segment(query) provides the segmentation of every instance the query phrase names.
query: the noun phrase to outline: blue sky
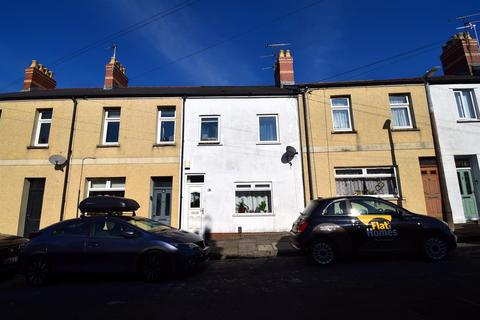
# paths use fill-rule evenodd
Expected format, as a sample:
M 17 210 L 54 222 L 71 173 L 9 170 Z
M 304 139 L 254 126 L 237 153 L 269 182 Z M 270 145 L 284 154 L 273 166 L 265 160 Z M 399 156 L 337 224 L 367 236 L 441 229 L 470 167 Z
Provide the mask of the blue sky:
M 185 2 L 185 0 L 157 1 L 138 0 L 86 1 L 10 1 L 2 3 L 0 14 L 0 71 L 0 92 L 18 91 L 21 87 L 24 70 L 34 58 L 54 70 L 58 88 L 79 87 L 103 87 L 104 67 L 111 55 L 109 43 L 118 43 L 118 58 L 127 69 L 131 86 L 273 85 L 273 71 L 261 69 L 272 65 L 271 58 L 259 58 L 273 52 L 264 44 L 275 42 L 289 42 L 295 61 L 295 77 L 297 82 L 311 82 L 326 79 L 333 81 L 356 79 L 375 79 L 419 76 L 432 66 L 440 65 L 439 57 L 442 45 L 461 23 L 454 20 L 457 16 L 480 12 L 479 2 L 462 0 L 452 1 L 369 1 L 261 0 L 253 1 L 197 0 L 187 7 L 144 27 L 113 40 L 107 41 L 70 60 L 56 65 L 56 60 L 157 13 Z M 358 67 L 428 45 L 425 49 L 378 65 L 342 74 Z M 303 10 L 297 9 L 319 2 Z M 189 58 L 182 58 L 203 49 Z

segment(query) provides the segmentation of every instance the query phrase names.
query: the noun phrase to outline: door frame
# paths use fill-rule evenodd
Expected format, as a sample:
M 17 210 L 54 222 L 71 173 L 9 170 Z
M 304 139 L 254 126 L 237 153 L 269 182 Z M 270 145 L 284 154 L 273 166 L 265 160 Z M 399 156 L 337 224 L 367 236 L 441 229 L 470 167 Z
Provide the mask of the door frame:
M 464 217 L 467 220 L 478 220 L 479 218 L 479 206 L 478 208 L 479 203 L 476 195 L 475 188 L 473 181 L 474 175 L 473 177 L 472 167 L 458 167 L 456 168 L 457 176 L 457 181 L 459 176 L 460 178 L 459 183 L 461 202 L 462 200 L 462 205 Z M 466 187 L 466 181 L 462 181 L 463 176 L 462 178 L 461 172 L 464 172 L 468 173 L 470 182 L 471 196 L 473 200 L 476 211 L 475 214 L 476 214 L 476 218 L 472 219 L 468 217 L 467 216 L 465 207 L 464 202 L 462 190 Z

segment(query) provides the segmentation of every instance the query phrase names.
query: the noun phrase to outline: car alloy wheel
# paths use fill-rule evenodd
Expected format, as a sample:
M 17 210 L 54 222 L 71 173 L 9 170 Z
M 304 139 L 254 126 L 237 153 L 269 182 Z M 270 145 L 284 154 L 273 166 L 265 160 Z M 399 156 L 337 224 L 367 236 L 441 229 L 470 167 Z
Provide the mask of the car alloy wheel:
M 142 266 L 141 267 L 141 271 L 145 280 L 149 282 L 155 282 L 160 280 L 165 275 L 166 271 L 166 258 L 163 254 L 154 252 L 156 253 L 148 253 L 143 260 Z
M 25 276 L 28 283 L 32 286 L 38 287 L 46 285 L 49 281 L 50 273 L 50 267 L 48 262 L 45 257 L 33 257 L 29 262 L 26 268 Z
M 434 261 L 438 261 L 442 260 L 447 256 L 448 250 L 447 246 L 444 240 L 441 239 L 436 237 L 432 237 L 425 240 L 424 245 L 424 252 L 427 258 Z
M 327 265 L 333 263 L 335 259 L 335 250 L 333 246 L 330 242 L 322 240 L 318 241 L 312 246 L 311 251 L 311 256 L 315 262 L 321 265 Z

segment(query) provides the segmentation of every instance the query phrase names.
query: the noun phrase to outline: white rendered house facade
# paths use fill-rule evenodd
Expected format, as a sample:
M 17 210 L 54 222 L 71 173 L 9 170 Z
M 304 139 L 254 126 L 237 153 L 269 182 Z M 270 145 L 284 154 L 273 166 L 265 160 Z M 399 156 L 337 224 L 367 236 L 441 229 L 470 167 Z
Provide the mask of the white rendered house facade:
M 430 84 L 431 102 L 442 162 L 446 185 L 446 189 L 452 213 L 454 223 L 463 223 L 479 219 L 480 205 L 480 114 L 479 110 L 480 88 L 480 81 L 470 83 L 460 80 L 445 84 Z
M 292 224 L 304 206 L 304 198 L 297 98 L 293 96 L 276 96 L 214 97 L 186 98 L 184 110 L 182 211 L 181 209 L 181 229 L 202 233 L 206 228 L 213 233 L 262 232 L 278 232 L 290 230 Z M 280 161 L 288 146 L 293 147 L 299 153 L 294 155 L 291 164 Z

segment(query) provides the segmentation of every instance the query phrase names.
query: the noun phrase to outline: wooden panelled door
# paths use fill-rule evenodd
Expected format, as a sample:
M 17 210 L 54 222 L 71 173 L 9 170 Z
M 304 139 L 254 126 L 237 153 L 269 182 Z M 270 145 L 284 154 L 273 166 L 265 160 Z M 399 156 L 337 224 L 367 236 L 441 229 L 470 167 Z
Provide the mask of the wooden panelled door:
M 428 215 L 439 219 L 443 219 L 442 210 L 442 202 L 440 184 L 439 180 L 438 167 L 432 164 L 426 165 L 421 164 L 421 172 L 422 178 L 427 211 Z

